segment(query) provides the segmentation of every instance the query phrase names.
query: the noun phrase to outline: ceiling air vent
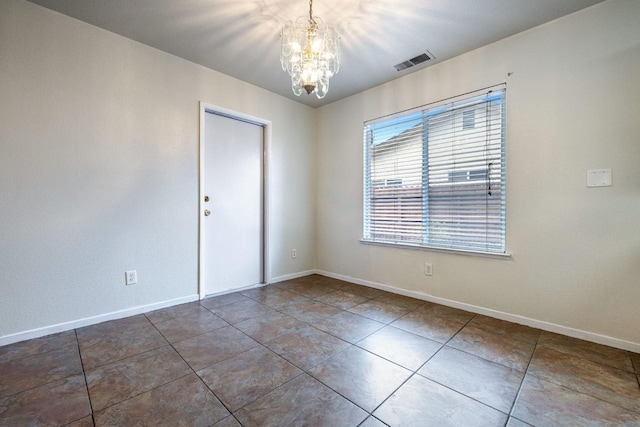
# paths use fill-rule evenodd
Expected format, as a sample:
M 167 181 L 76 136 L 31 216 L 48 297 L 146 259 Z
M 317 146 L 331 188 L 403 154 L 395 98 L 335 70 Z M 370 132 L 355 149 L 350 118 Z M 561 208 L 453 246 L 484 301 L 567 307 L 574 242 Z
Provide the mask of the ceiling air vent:
M 408 60 L 395 65 L 394 67 L 397 71 L 401 71 L 419 64 L 427 61 L 433 59 L 433 55 L 427 52 L 428 53 L 423 53 L 415 57 Z
M 412 67 L 414 64 L 410 61 L 404 61 L 404 62 L 397 64 L 393 67 L 395 67 L 397 71 L 401 71 L 408 68 Z

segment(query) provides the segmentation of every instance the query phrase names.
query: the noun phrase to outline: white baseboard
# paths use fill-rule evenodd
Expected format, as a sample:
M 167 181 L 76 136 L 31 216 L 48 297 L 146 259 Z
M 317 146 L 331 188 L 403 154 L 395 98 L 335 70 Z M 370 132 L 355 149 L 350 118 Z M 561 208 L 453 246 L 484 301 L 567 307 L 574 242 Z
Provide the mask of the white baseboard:
M 309 270 L 301 272 L 285 275 L 273 278 L 269 281 L 269 284 L 277 283 L 298 278 L 307 276 L 313 274 L 321 274 L 323 273 L 318 273 L 317 270 L 313 269 L 315 270 Z
M 199 300 L 198 294 L 188 296 L 174 299 L 112 312 L 90 317 L 72 321 L 30 330 L 0 337 L 0 346 L 6 345 L 30 339 L 37 338 L 56 333 L 62 332 L 95 324 L 148 312 L 171 306 Z
M 512 314 L 498 311 L 442 298 L 430 295 L 398 288 L 391 286 L 342 275 L 320 270 L 314 270 L 313 273 L 357 284 L 391 292 L 451 307 L 511 322 L 528 326 L 546 331 L 568 336 L 633 352 L 640 353 L 640 343 L 632 342 L 590 332 Z
M 276 283 L 306 276 L 313 274 L 317 274 L 345 281 L 423 300 L 475 313 L 564 335 L 633 352 L 640 353 L 640 343 L 632 342 L 590 332 L 503 312 L 446 299 L 365 280 L 321 270 L 316 269 L 272 278 L 269 283 Z M 199 300 L 199 294 L 188 296 L 104 314 L 13 334 L 0 337 L 0 346 L 91 325 L 107 321 L 135 315 L 171 306 Z
M 231 293 L 240 292 L 253 289 L 262 287 L 267 285 L 267 283 L 260 283 L 258 284 L 248 285 L 248 286 L 230 289 L 210 294 L 206 294 L 202 299 L 210 298 L 229 294 Z
M 180 304 L 199 300 L 200 298 L 198 294 L 188 296 L 161 302 L 103 314 L 95 316 L 39 328 L 0 337 L 0 346 L 11 344 L 18 342 L 66 331 L 112 320 L 114 320 Z M 315 270 L 309 270 L 288 275 L 277 277 L 270 280 L 269 283 L 276 283 L 310 275 L 315 273 Z M 262 286 L 265 284 L 259 284 L 240 289 L 234 289 L 232 292 L 240 291 Z M 230 291 L 227 291 L 216 294 L 206 295 L 206 297 L 216 296 L 228 293 Z

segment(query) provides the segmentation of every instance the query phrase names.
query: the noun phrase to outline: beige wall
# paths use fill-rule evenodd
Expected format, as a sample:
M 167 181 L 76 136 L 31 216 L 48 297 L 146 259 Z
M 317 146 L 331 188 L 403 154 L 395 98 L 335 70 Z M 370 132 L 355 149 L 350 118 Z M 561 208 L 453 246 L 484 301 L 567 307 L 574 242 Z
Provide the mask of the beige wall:
M 264 90 L 22 0 L 0 1 L 0 276 L 0 344 L 166 304 L 196 298 L 198 290 L 198 162 L 199 100 L 272 121 L 273 129 L 269 171 L 270 209 L 269 223 L 271 279 L 311 270 L 315 267 L 315 110 Z M 138 285 L 124 286 L 124 271 L 134 269 L 138 272 Z M 295 261 L 289 257 L 294 246 L 299 254 Z
M 318 110 L 318 270 L 373 285 L 387 285 L 403 292 L 601 342 L 640 351 L 640 114 L 640 2 L 633 0 L 611 0 L 324 107 Z M 513 258 L 504 260 L 360 244 L 362 230 L 362 123 L 371 119 L 503 82 L 507 82 L 507 249 Z M 586 188 L 586 171 L 601 168 L 612 168 L 614 186 L 605 188 Z M 424 276 L 424 262 L 433 263 L 433 277 Z

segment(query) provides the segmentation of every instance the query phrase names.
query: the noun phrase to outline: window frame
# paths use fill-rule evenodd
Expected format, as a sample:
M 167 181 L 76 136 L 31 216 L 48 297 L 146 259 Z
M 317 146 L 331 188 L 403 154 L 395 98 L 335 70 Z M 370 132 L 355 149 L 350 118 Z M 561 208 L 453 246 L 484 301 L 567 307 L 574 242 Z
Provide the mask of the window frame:
M 507 250 L 506 221 L 506 138 L 507 123 L 506 116 L 506 83 L 479 90 L 364 122 L 363 131 L 363 212 L 362 243 L 392 247 L 419 249 L 433 251 L 507 259 L 511 257 Z M 464 239 L 454 239 L 451 245 L 433 244 L 428 234 L 433 234 L 433 226 L 429 224 L 429 201 L 433 196 L 432 184 L 429 180 L 429 130 L 428 126 L 429 118 L 444 112 L 460 112 L 462 119 L 462 130 L 469 130 L 469 117 L 473 115 L 474 127 L 478 124 L 476 113 L 465 113 L 465 103 L 473 103 L 481 99 L 482 105 L 492 102 L 497 97 L 499 107 L 500 129 L 498 138 L 492 137 L 492 141 L 499 140 L 500 152 L 499 187 L 500 195 L 493 207 L 499 206 L 500 215 L 498 225 L 501 241 L 499 248 L 488 245 L 484 247 L 464 244 Z M 384 125 L 403 118 L 409 123 L 412 117 L 419 117 L 422 137 L 420 141 L 422 154 L 423 169 L 421 181 L 422 199 L 421 203 L 422 219 L 419 223 L 419 232 L 422 237 L 421 242 L 415 242 L 373 237 L 371 231 L 372 223 L 376 217 L 371 213 L 373 202 L 368 198 L 372 194 L 374 181 L 380 181 L 379 176 L 371 177 L 371 150 L 382 143 L 373 143 L 375 125 Z M 490 162 L 485 171 L 476 166 L 465 171 L 466 179 L 462 180 L 462 171 L 449 172 L 450 185 L 459 182 L 473 183 L 483 181 L 481 175 L 487 174 L 486 183 L 490 194 L 484 196 L 486 200 L 491 196 L 491 169 Z M 488 235 L 494 231 L 495 223 L 490 225 L 489 212 L 485 211 L 485 228 L 481 233 Z M 486 127 L 494 125 L 486 119 L 479 124 Z M 402 181 L 402 177 L 393 177 Z

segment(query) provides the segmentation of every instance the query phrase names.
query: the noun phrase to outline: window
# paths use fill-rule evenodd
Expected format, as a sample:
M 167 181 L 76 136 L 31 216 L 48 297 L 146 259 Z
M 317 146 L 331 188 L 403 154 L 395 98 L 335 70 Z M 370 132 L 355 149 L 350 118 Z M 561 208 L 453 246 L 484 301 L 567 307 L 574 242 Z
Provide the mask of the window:
M 467 130 L 476 128 L 475 127 L 475 109 L 469 109 L 464 111 L 463 110 L 462 117 L 463 115 L 462 129 Z
M 500 86 L 487 91 L 384 118 L 365 122 L 364 130 L 364 241 L 482 253 L 505 254 L 505 136 L 506 132 L 505 103 L 506 87 Z

